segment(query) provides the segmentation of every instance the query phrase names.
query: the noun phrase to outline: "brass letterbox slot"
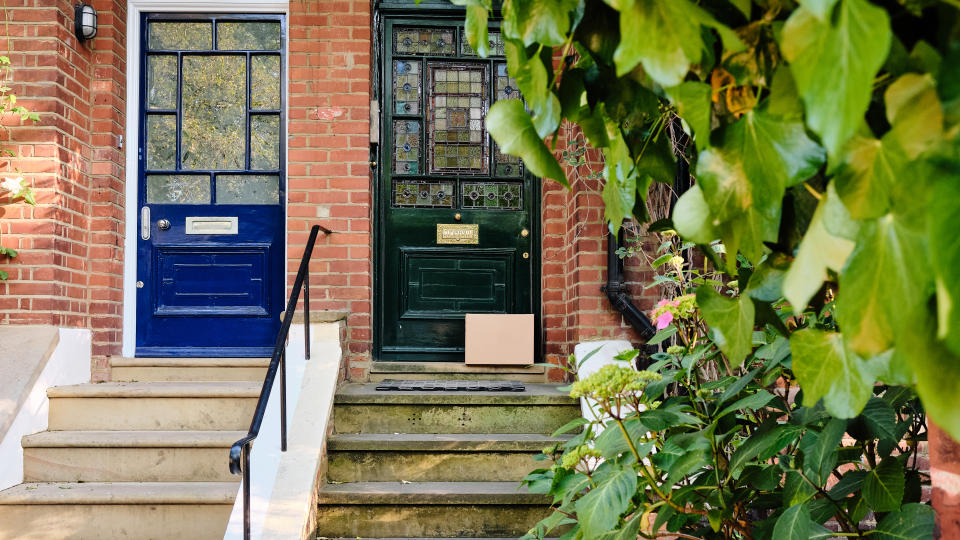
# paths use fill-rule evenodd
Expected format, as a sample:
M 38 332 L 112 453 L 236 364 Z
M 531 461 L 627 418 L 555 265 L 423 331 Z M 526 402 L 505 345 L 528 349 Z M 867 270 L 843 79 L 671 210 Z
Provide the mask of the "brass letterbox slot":
M 437 244 L 455 244 L 462 245 L 479 244 L 479 226 L 476 224 L 437 224 Z

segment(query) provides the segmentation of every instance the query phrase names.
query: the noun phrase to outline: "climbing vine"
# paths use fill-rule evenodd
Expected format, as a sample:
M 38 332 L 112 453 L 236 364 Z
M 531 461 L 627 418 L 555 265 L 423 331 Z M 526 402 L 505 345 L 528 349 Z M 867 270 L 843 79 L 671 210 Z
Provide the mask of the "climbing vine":
M 605 212 L 613 232 L 624 220 L 649 221 L 645 199 L 653 182 L 672 183 L 676 173 L 677 141 L 668 128 L 677 118 L 692 141 L 683 151 L 697 184 L 679 199 L 670 218 L 655 228 L 675 230 L 746 289 L 764 285 L 771 300 L 724 298 L 702 308 L 709 321 L 716 308 L 717 330 L 749 351 L 754 324 L 731 324 L 766 313 L 774 300 L 786 298 L 783 335 L 790 347 L 794 371 L 808 401 L 822 399 L 826 411 L 838 418 L 855 418 L 869 402 L 876 382 L 914 386 L 931 417 L 955 438 L 960 438 L 960 411 L 954 398 L 960 383 L 960 153 L 960 5 L 954 1 L 922 0 L 557 0 L 505 0 L 496 14 L 490 0 L 451 0 L 466 7 L 466 34 L 473 48 L 486 56 L 488 17 L 501 16 L 508 68 L 526 99 L 494 103 L 487 118 L 488 129 L 503 151 L 522 157 L 532 173 L 568 183 L 554 149 L 562 119 L 578 124 L 589 146 L 602 150 Z M 821 329 L 816 322 L 828 304 L 837 326 Z M 709 247 L 719 239 L 724 249 Z M 751 269 L 742 274 L 740 261 Z

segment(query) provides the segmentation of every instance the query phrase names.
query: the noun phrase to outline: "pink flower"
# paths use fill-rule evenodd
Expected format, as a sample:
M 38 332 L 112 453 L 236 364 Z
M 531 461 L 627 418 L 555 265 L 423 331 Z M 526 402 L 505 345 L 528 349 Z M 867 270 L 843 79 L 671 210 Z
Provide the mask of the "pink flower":
M 657 304 L 656 308 L 657 307 L 662 307 L 668 304 L 669 304 L 669 300 L 665 299 L 661 299 Z
M 665 311 L 656 317 L 655 321 L 657 330 L 662 330 L 668 327 L 673 320 L 673 315 L 670 311 Z

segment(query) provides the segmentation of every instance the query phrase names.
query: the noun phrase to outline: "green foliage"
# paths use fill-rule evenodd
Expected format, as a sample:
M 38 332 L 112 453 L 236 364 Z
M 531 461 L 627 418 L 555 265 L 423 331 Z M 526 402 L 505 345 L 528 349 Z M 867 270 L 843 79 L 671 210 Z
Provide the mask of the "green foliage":
M 631 218 L 641 223 L 649 219 L 644 200 L 653 181 L 672 182 L 676 156 L 688 162 L 699 184 L 681 196 L 671 213 L 672 226 L 707 258 L 736 276 L 744 262 L 759 272 L 776 263 L 761 297 L 752 296 L 755 323 L 775 322 L 770 314 L 781 296 L 789 300 L 792 327 L 814 329 L 793 334 L 783 322 L 778 329 L 795 355 L 800 385 L 837 417 L 856 417 L 868 402 L 874 382 L 913 384 L 933 418 L 955 438 L 960 438 L 960 409 L 946 402 L 960 380 L 960 247 L 955 239 L 960 223 L 960 10 L 959 3 L 933 0 L 874 3 L 870 0 L 567 0 L 552 2 L 508 0 L 502 10 L 509 70 L 524 87 L 529 113 L 516 103 L 495 105 L 486 123 L 503 150 L 523 158 L 536 174 L 566 182 L 561 165 L 542 139 L 554 137 L 563 119 L 579 126 L 588 144 L 604 153 L 603 198 L 612 231 Z M 732 368 L 757 345 L 723 321 L 711 325 Z M 467 6 L 468 37 L 481 33 L 491 6 L 487 0 L 455 0 Z M 817 326 L 826 305 L 830 327 Z M 679 126 L 694 142 L 682 145 Z
M 768 283 L 778 271 L 743 266 L 739 282 L 724 283 L 723 273 L 693 267 L 681 255 L 685 245 L 674 237 L 667 240 L 653 266 L 683 294 L 662 302 L 652 314 L 656 320 L 670 313 L 670 326 L 656 335 L 663 343 L 647 369 L 638 371 L 625 363 L 638 358 L 636 350 L 571 385 L 571 396 L 589 398 L 599 420 L 578 419 L 561 428 L 555 435 L 580 430 L 539 457 L 555 464 L 532 472 L 524 481 L 530 491 L 552 495 L 556 511 L 531 530 L 524 540 L 558 537 L 585 540 L 653 538 L 674 533 L 680 538 L 774 540 L 872 536 L 910 540 L 930 539 L 933 529 L 932 509 L 919 503 L 921 486 L 929 480 L 918 470 L 917 447 L 926 437 L 924 410 L 910 387 L 864 385 L 866 405 L 847 403 L 824 374 L 816 371 L 802 392 L 795 392 L 798 376 L 811 362 L 800 357 L 833 356 L 832 362 L 862 361 L 844 349 L 828 306 L 788 341 L 781 332 L 790 310 L 773 309 L 774 322 L 754 324 L 753 298 L 767 296 Z M 740 333 L 746 333 L 746 347 L 725 348 Z M 745 351 L 742 362 L 734 363 L 729 350 Z M 806 388 L 826 388 L 823 399 Z M 833 520 L 840 531 L 823 526 Z M 872 511 L 880 523 L 873 529 Z M 747 323 L 738 322 L 748 312 Z

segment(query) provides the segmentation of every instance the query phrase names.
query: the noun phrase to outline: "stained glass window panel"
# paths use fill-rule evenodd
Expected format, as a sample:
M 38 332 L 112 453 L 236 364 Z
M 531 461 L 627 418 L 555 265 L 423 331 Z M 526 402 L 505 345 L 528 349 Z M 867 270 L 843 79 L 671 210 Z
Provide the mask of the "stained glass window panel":
M 511 99 L 523 99 L 518 89 L 516 80 L 508 75 L 507 66 L 504 62 L 495 64 L 496 76 L 495 84 L 496 100 Z
M 394 90 L 395 114 L 419 114 L 420 110 L 421 84 L 421 62 L 415 61 L 402 60 L 394 62 Z
M 420 172 L 419 162 L 421 129 L 419 121 L 405 120 L 394 121 L 394 173 L 399 174 L 416 174 Z
M 279 56 L 271 55 L 253 55 L 251 59 L 251 105 L 253 109 L 264 110 L 280 110 L 281 65 Z
M 251 119 L 250 162 L 251 169 L 258 170 L 277 170 L 280 166 L 280 117 L 273 115 L 252 115 Z
M 439 64 L 429 65 L 428 91 L 429 111 L 429 173 L 468 174 L 486 174 L 488 170 L 487 157 L 487 137 L 483 120 L 488 107 L 487 94 L 487 66 Z
M 219 50 L 279 50 L 281 46 L 281 27 L 279 22 L 219 22 L 217 26 L 217 45 Z
M 165 109 L 170 110 L 176 108 L 177 88 L 177 57 L 173 55 L 150 55 L 147 60 L 147 84 L 146 95 L 147 107 L 151 109 Z
M 176 169 L 176 115 L 148 115 L 146 121 L 146 156 L 147 168 L 153 170 L 171 170 Z
M 501 209 L 512 210 L 522 208 L 522 185 L 518 183 L 505 183 L 486 182 L 482 183 L 462 183 L 461 208 L 470 208 Z
M 212 26 L 210 22 L 151 22 L 148 28 L 148 47 L 153 50 L 212 50 Z
M 410 207 L 429 208 L 434 207 L 453 208 L 454 183 L 450 181 L 433 182 L 429 181 L 402 181 L 393 183 L 394 207 Z
M 489 56 L 504 56 L 504 43 L 501 32 L 490 31 L 488 34 L 488 42 Z M 461 54 L 464 56 L 477 56 L 477 54 L 470 45 L 467 39 L 465 32 L 461 32 Z
M 182 71 L 182 115 L 181 160 L 182 168 L 188 170 L 243 169 L 245 165 L 245 125 L 246 79 L 245 58 L 240 56 L 214 55 L 210 56 L 184 56 Z
M 153 204 L 207 204 L 211 203 L 210 180 L 209 175 L 147 175 L 147 202 Z
M 216 192 L 217 204 L 253 204 L 257 205 L 272 204 L 279 204 L 279 176 L 273 175 L 217 175 L 216 180 Z
M 456 53 L 453 29 L 447 28 L 396 28 L 394 32 L 394 52 L 398 54 L 417 54 L 451 56 Z

